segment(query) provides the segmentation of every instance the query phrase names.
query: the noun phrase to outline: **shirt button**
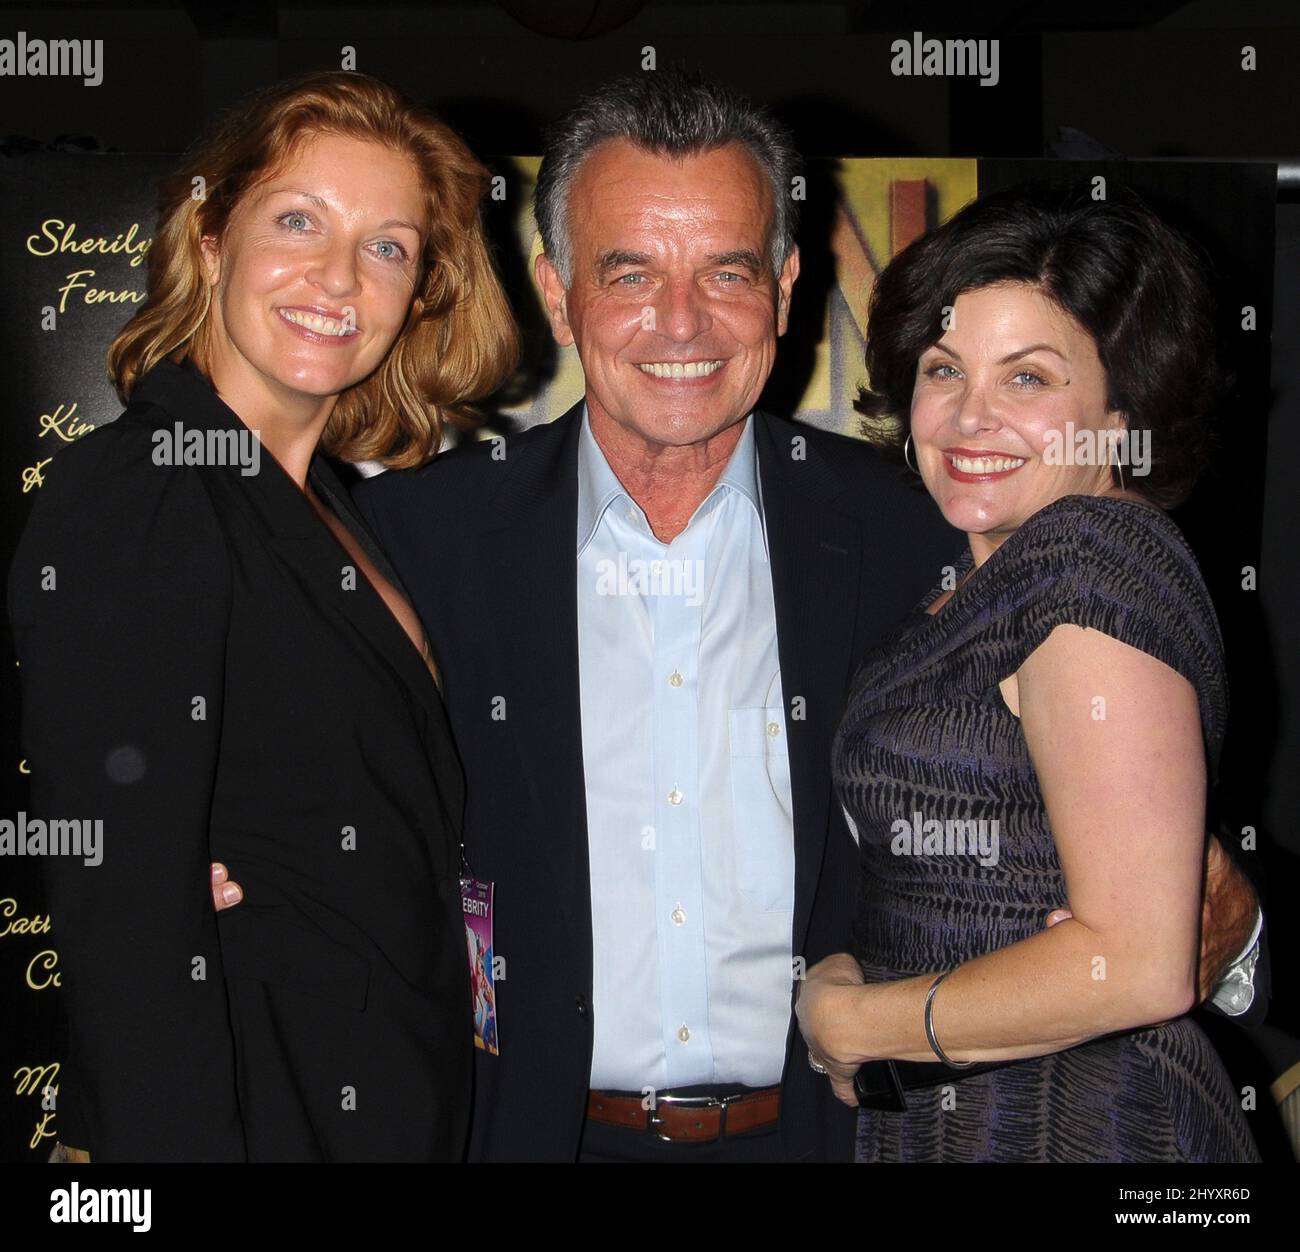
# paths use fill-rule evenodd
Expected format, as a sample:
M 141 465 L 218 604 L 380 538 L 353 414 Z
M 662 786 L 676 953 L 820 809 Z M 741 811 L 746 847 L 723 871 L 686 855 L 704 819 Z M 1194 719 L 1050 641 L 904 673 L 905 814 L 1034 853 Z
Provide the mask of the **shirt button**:
M 675 669 L 668 679 L 671 686 L 675 688 L 681 687 L 684 680 L 681 674 Z
M 576 998 L 576 1008 L 579 1016 L 585 1016 L 587 1011 L 587 1005 L 585 996 L 579 994 Z
M 780 725 L 774 721 L 768 723 L 766 729 L 769 737 L 777 737 L 780 732 Z
M 675 805 L 679 805 L 683 799 L 683 794 L 678 788 L 673 788 L 668 794 L 667 798 L 670 804 Z
M 679 905 L 671 912 L 671 918 L 674 923 L 679 926 L 685 923 L 686 919 L 686 913 Z
M 690 1030 L 686 1025 L 682 1025 L 677 1032 L 677 1036 L 680 1041 L 684 1043 L 688 1042 L 690 1038 Z

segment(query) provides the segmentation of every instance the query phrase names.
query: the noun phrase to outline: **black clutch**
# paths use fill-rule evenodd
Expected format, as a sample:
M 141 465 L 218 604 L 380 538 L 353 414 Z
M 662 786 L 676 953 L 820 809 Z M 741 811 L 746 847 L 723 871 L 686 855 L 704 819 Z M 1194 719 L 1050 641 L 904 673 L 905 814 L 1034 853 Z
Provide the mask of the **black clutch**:
M 853 1081 L 860 1107 L 884 1111 L 905 1112 L 909 1109 L 906 1092 L 960 1082 L 975 1075 L 1015 1064 L 1014 1060 L 977 1063 L 957 1068 L 938 1062 L 923 1062 L 885 1060 L 869 1062 L 860 1067 Z

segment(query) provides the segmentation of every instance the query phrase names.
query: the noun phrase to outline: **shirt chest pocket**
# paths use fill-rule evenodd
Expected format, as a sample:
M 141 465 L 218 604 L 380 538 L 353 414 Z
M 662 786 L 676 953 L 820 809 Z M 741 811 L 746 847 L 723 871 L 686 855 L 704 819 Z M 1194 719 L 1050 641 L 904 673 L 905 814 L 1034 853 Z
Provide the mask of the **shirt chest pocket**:
M 791 779 L 783 709 L 779 704 L 765 707 L 735 708 L 729 711 L 730 773 L 738 889 L 754 906 L 766 911 L 793 910 L 794 866 Z

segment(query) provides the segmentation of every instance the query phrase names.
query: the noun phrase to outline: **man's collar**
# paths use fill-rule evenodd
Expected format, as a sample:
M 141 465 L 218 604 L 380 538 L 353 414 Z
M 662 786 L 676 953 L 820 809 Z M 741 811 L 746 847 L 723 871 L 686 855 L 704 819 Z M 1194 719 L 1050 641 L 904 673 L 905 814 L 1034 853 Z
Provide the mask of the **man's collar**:
M 591 431 L 587 407 L 584 401 L 581 415 L 578 456 L 578 498 L 577 555 L 581 554 L 590 541 L 607 508 L 622 498 L 633 507 L 637 507 L 615 474 Z M 749 500 L 760 521 L 764 521 L 757 467 L 757 455 L 754 436 L 754 415 L 752 411 L 744 421 L 743 432 L 719 480 L 706 499 L 711 500 L 722 488 L 733 490 Z M 763 528 L 765 550 L 767 543 L 765 521 Z
M 626 493 L 590 430 L 587 406 L 584 401 L 581 411 L 578 456 L 578 490 L 577 555 L 581 554 L 588 544 L 607 508 Z

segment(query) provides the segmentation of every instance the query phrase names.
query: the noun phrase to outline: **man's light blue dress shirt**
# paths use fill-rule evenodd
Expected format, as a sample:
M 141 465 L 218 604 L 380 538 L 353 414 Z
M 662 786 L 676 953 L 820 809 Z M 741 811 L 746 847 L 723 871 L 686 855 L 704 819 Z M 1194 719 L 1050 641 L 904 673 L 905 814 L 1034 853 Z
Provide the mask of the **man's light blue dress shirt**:
M 751 418 L 718 483 L 670 545 L 660 542 L 611 469 L 591 431 L 584 407 L 580 438 L 577 552 L 581 709 L 592 901 L 594 1046 L 591 1087 L 634 1092 L 704 1084 L 775 1085 L 781 1077 L 790 1011 L 794 866 L 791 787 L 774 605 Z

